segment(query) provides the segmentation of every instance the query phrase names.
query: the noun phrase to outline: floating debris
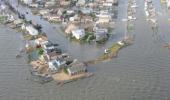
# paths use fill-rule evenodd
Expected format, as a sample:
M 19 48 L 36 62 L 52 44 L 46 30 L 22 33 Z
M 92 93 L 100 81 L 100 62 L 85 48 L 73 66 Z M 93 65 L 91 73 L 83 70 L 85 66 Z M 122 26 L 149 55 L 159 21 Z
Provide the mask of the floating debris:
M 18 55 L 17 53 L 16 58 L 18 58 L 22 57 L 19 53 Z
M 165 43 L 164 47 L 170 49 L 170 43 Z
M 32 78 L 34 79 L 32 80 L 42 84 L 49 82 L 50 82 L 54 79 L 50 76 L 52 75 L 46 74 L 41 74 L 34 70 L 30 70 L 31 74 L 33 77 Z

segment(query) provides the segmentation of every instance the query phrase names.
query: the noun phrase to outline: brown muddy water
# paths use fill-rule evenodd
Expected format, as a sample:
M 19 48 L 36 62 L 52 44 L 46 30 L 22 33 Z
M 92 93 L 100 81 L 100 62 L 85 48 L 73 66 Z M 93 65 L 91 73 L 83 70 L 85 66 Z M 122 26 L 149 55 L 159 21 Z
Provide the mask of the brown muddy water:
M 128 47 L 123 49 L 119 52 L 118 57 L 109 62 L 106 62 L 95 65 L 92 65 L 91 70 L 96 74 L 92 77 L 67 84 L 62 87 L 57 86 L 56 82 L 52 82 L 42 85 L 32 81 L 28 66 L 25 57 L 17 59 L 15 57 L 16 53 L 20 50 L 22 41 L 20 34 L 0 24 L 0 47 L 1 45 L 0 54 L 0 100 L 170 100 L 170 50 L 163 47 L 165 42 L 170 42 L 170 26 L 167 20 L 170 14 L 166 8 L 160 6 L 159 0 L 154 0 L 154 5 L 158 12 L 158 32 L 153 32 L 150 25 L 146 20 L 143 8 L 143 0 L 136 0 L 138 6 L 136 15 L 137 19 L 135 23 L 135 29 L 133 34 L 135 35 L 135 40 L 134 44 Z M 120 39 L 123 35 L 124 30 L 124 23 L 120 21 L 123 18 L 125 18 L 125 10 L 127 4 L 127 0 L 119 0 L 120 3 L 119 8 L 118 19 L 116 27 L 116 33 L 110 41 L 103 47 L 99 49 L 91 45 L 80 45 L 76 43 L 71 43 L 55 30 L 47 23 L 43 22 L 45 27 L 44 30 L 48 32 L 49 38 L 55 42 L 58 42 L 67 51 L 76 58 L 83 60 L 90 59 L 94 58 L 102 53 L 104 48 L 107 47 L 115 41 Z M 35 19 L 39 17 L 33 16 Z

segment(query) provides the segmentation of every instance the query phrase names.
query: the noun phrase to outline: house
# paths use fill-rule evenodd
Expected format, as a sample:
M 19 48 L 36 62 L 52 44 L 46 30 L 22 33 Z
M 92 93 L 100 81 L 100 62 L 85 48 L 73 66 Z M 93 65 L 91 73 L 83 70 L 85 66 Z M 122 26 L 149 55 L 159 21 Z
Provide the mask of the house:
M 86 66 L 83 65 L 85 64 L 78 62 L 73 64 L 72 65 L 72 66 L 67 68 L 68 74 L 71 76 L 77 75 L 87 72 L 87 70 Z
M 92 17 L 88 15 L 85 15 L 80 18 L 80 22 L 84 23 L 88 23 L 90 22 L 88 21 L 93 22 L 93 17 Z
M 83 14 L 88 14 L 92 13 L 93 9 L 89 8 L 82 8 L 81 11 Z
M 45 53 L 55 52 L 54 51 L 58 54 L 56 55 L 60 55 L 62 53 L 61 49 L 55 48 L 53 49 L 45 49 Z
M 108 30 L 106 29 L 96 29 L 96 31 L 94 35 L 95 35 L 96 39 L 96 41 L 100 41 L 101 40 L 107 38 L 108 32 Z
M 13 23 L 17 26 L 21 26 L 23 22 L 23 20 L 19 19 L 16 20 L 15 19 Z
M 83 28 L 87 31 L 89 32 L 93 32 L 94 25 L 95 25 L 93 21 L 86 21 L 83 25 L 82 23 Z
M 44 41 L 39 44 L 43 47 L 44 45 L 49 43 L 48 39 L 47 41 Z
M 62 6 L 66 6 L 70 5 L 71 2 L 69 1 L 64 0 L 60 0 L 60 5 Z
M 49 16 L 48 20 L 51 21 L 61 21 L 61 20 L 60 16 L 56 15 L 53 15 Z
M 166 3 L 166 0 L 160 0 L 161 3 Z
M 70 17 L 69 20 L 71 22 L 75 21 L 75 18 L 74 17 Z
M 29 7 L 36 8 L 38 8 L 39 5 L 35 3 L 31 3 L 30 5 L 29 3 Z
M 153 1 L 151 0 L 145 0 L 146 2 L 151 3 Z
M 35 47 L 37 46 L 37 44 L 35 40 L 29 40 L 27 43 L 28 46 Z
M 62 57 L 60 56 L 62 52 L 61 51 L 60 49 L 49 49 L 51 50 L 47 49 L 43 51 L 45 52 L 44 55 L 40 56 L 41 61 L 43 61 L 47 63 L 52 60 L 57 59 Z
M 45 10 L 41 10 L 38 12 L 42 15 L 45 15 L 49 13 L 51 11 L 47 9 L 43 9 Z
M 134 16 L 128 16 L 128 19 L 131 20 L 136 20 L 136 17 Z
M 82 39 L 85 35 L 85 30 L 83 29 L 76 29 L 72 31 L 72 36 L 79 40 L 80 39 Z
M 44 49 L 54 49 L 55 48 L 54 45 L 50 44 L 46 44 L 42 47 L 44 47 Z
M 45 7 L 50 7 L 55 5 L 57 3 L 54 1 L 48 1 L 45 3 Z
M 70 20 L 68 21 L 75 22 L 73 21 L 78 21 L 79 19 L 78 15 L 76 14 L 68 19 Z
M 57 59 L 58 54 L 54 51 L 52 52 L 50 52 L 46 54 L 46 56 L 49 62 L 50 61 L 56 59 Z
M 86 0 L 78 0 L 77 4 L 75 5 L 80 6 L 84 6 L 86 2 Z
M 160 0 L 161 3 L 166 3 L 167 0 Z
M 59 8 L 57 12 L 57 15 L 60 16 L 62 15 L 63 9 L 61 8 Z
M 29 34 L 33 36 L 37 36 L 38 34 L 38 30 L 37 30 L 31 25 L 29 25 L 25 27 L 25 29 Z
M 87 6 L 89 6 L 91 8 L 96 8 L 97 7 L 97 3 L 95 2 L 90 2 L 92 3 L 88 3 Z
M 115 3 L 113 2 L 117 0 L 115 0 L 106 0 L 106 2 L 111 3 Z
M 148 18 L 149 14 L 149 13 L 146 9 L 145 13 Z
M 66 61 L 59 59 L 61 60 L 54 59 L 56 60 L 53 60 L 49 62 L 48 63 L 50 71 L 51 70 L 58 71 L 65 67 Z
M 113 6 L 112 3 L 108 2 L 103 3 L 103 6 L 108 7 L 112 7 Z
M 54 49 L 58 47 L 58 45 L 56 43 L 55 45 L 51 43 L 48 42 L 42 46 L 44 47 L 42 48 L 47 49 Z
M 2 4 L 0 4 L 0 10 L 5 10 L 6 9 L 6 5 Z
M 13 22 L 15 20 L 13 15 L 8 15 L 7 21 L 9 22 Z
M 170 8 L 170 0 L 167 0 L 167 8 Z
M 115 5 L 119 4 L 118 3 L 118 0 L 106 0 L 107 3 L 111 3 Z
M 74 30 L 78 28 L 78 24 L 76 23 L 71 23 L 67 25 L 65 31 L 66 34 L 69 34 Z
M 41 45 L 42 47 L 42 44 L 45 44 L 43 43 L 48 42 L 48 38 L 44 36 L 43 36 L 39 38 L 35 40 L 35 41 L 37 45 Z
M 99 20 L 95 23 L 109 23 L 111 19 L 111 16 L 107 14 L 101 14 L 97 17 L 99 17 Z
M 64 59 L 60 58 L 61 59 L 56 59 L 56 62 L 59 67 L 63 67 L 61 66 L 65 67 L 66 61 Z
M 34 1 L 30 0 L 21 0 L 22 3 L 23 1 L 23 3 L 28 5 L 32 3 Z
M 67 15 L 70 15 L 74 13 L 74 12 L 75 11 L 70 9 L 66 11 Z

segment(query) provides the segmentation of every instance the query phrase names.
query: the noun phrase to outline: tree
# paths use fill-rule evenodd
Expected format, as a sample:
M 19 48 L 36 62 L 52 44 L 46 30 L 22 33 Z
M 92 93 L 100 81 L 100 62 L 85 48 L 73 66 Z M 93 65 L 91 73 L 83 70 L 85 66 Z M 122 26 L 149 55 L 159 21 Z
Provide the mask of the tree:
M 43 55 L 44 51 L 42 48 L 39 48 L 38 50 L 38 54 L 41 55 Z

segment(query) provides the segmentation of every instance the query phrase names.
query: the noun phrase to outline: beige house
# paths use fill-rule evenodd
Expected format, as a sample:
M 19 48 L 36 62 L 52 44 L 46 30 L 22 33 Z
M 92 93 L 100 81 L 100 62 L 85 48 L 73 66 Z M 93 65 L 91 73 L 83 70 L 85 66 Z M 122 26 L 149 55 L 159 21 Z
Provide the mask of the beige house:
M 60 5 L 62 6 L 66 6 L 70 5 L 70 1 L 62 0 L 60 0 Z
M 77 23 L 71 23 L 67 25 L 65 29 L 65 33 L 67 34 L 71 34 L 71 32 L 76 29 L 77 29 L 79 24 Z
M 99 15 L 98 18 L 99 16 L 99 21 L 98 19 L 97 23 L 109 23 L 111 20 L 111 16 L 109 15 Z
M 87 72 L 87 70 L 86 66 L 82 63 L 78 61 L 76 61 L 72 63 L 70 68 L 69 66 L 67 70 L 69 75 L 72 76 L 73 76 L 85 73 Z
M 51 21 L 61 21 L 61 20 L 60 16 L 56 15 L 53 15 L 49 16 L 48 20 Z

